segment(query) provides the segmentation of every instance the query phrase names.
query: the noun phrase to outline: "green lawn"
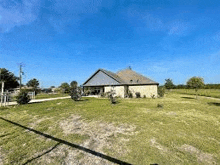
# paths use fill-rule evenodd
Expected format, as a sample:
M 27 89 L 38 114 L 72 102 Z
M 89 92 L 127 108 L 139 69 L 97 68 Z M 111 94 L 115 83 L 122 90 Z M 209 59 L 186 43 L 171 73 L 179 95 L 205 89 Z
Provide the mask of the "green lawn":
M 79 164 L 110 164 L 116 160 L 138 165 L 143 165 L 156 163 L 161 164 L 220 164 L 220 100 L 208 99 L 204 98 L 194 99 L 194 96 L 169 92 L 164 98 L 152 99 L 119 99 L 119 103 L 115 105 L 111 105 L 108 99 L 87 98 L 83 98 L 82 101 L 75 102 L 70 99 L 52 101 L 5 108 L 0 109 L 0 164 Z M 94 151 L 104 154 L 103 159 L 87 152 Z M 81 148 L 77 148 L 74 144 L 90 149 L 90 151 Z M 28 130 L 21 126 L 24 126 L 38 131 Z M 157 104 L 163 104 L 163 108 L 158 108 Z M 13 123 L 3 120 L 5 119 L 12 121 Z
M 40 93 L 41 94 L 37 94 L 35 98 L 36 99 L 43 99 L 50 98 L 63 97 L 70 96 L 67 94 L 60 94 L 62 93 L 54 94 Z
M 220 98 L 220 89 L 199 89 L 197 93 L 198 93 L 199 96 L 204 96 L 211 97 Z M 172 92 L 183 94 L 195 95 L 196 93 L 194 89 L 172 89 Z

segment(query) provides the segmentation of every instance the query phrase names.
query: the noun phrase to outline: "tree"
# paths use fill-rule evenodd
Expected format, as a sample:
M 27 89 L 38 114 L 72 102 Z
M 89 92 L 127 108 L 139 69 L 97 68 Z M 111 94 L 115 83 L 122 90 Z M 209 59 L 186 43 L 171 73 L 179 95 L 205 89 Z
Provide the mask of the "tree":
M 32 78 L 34 79 L 29 80 L 26 85 L 29 87 L 34 87 L 32 88 L 37 89 L 39 86 L 39 82 L 36 78 Z
M 38 86 L 39 88 L 39 82 L 36 78 L 32 78 L 34 79 L 29 80 L 26 85 L 29 87 L 32 87 L 32 89 L 35 93 L 36 96 L 39 91 Z
M 61 84 L 60 88 L 62 89 L 63 93 L 69 93 L 70 91 L 70 87 L 68 83 L 65 82 Z
M 187 82 L 187 86 L 193 89 L 195 89 L 196 95 L 196 100 L 197 98 L 197 93 L 198 89 L 202 88 L 204 85 L 204 79 L 200 77 L 194 77 L 190 78 Z
M 14 74 L 10 72 L 6 69 L 4 68 L 0 68 L 0 88 L 2 88 L 2 81 L 4 81 L 4 89 L 6 89 L 6 90 L 11 88 L 15 88 L 19 86 L 18 79 L 19 81 L 19 78 L 15 76 L 14 75 Z
M 165 93 L 165 88 L 161 86 L 159 86 L 158 89 L 158 93 L 159 97 L 163 97 Z
M 72 81 L 70 84 L 70 86 L 72 89 L 77 88 L 78 83 L 76 82 L 78 81 Z
M 170 78 L 164 80 L 166 81 L 164 86 L 165 86 L 166 89 L 173 89 L 175 86 L 172 81 L 172 79 L 168 79 Z

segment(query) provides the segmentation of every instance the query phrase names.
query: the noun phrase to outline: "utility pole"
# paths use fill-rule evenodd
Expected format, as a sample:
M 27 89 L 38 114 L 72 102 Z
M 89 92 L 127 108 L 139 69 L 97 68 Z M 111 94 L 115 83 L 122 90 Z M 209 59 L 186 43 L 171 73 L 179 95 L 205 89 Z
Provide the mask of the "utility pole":
M 4 91 L 4 81 L 1 75 L 1 73 L 2 69 L 0 67 L 0 80 L 2 84 L 1 98 L 1 105 L 2 107 L 3 99 L 4 93 L 3 95 Z
M 20 66 L 19 79 L 20 83 L 19 84 L 20 91 L 21 91 L 21 87 L 22 79 L 22 64 L 20 64 Z
M 21 92 L 22 79 L 23 72 L 22 69 L 23 64 L 21 62 L 19 65 L 19 82 L 20 80 L 19 86 Z

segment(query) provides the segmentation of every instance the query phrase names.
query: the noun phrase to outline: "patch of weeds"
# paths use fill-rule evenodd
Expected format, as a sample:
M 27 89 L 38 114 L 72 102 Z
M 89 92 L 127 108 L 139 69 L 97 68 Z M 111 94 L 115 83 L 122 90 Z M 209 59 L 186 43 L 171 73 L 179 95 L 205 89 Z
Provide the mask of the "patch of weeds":
M 159 104 L 158 102 L 157 107 L 159 108 L 163 108 L 165 106 L 163 104 Z
M 156 97 L 153 93 L 151 96 L 152 99 L 155 99 Z
M 6 107 L 2 106 L 1 105 L 0 110 L 6 110 L 10 108 L 8 107 Z

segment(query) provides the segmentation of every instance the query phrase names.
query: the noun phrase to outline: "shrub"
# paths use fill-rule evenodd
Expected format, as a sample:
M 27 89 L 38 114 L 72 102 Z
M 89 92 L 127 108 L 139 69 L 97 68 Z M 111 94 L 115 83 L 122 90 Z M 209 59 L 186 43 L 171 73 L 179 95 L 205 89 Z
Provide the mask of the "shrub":
M 157 104 L 158 109 L 159 108 L 163 108 L 163 104 Z
M 104 98 L 108 96 L 108 93 L 105 93 L 103 92 L 99 95 L 103 98 Z
M 116 104 L 117 102 L 115 97 L 112 96 L 114 95 L 110 95 L 109 99 L 110 99 L 111 104 Z
M 140 92 L 136 92 L 136 94 L 135 92 L 136 98 L 141 98 L 141 96 Z
M 152 99 L 155 99 L 156 97 L 153 93 L 151 96 Z
M 70 93 L 71 99 L 74 99 L 72 100 L 77 101 L 81 99 L 81 91 L 77 88 L 75 88 L 71 90 Z
M 133 98 L 133 95 L 131 91 L 129 89 L 128 94 L 129 99 L 130 98 Z
M 159 87 L 158 89 L 158 93 L 159 97 L 163 97 L 165 93 L 165 88 L 163 87 Z
M 144 95 L 143 98 L 146 98 L 146 95 Z
M 111 91 L 106 93 L 107 94 L 109 99 L 111 103 L 112 104 L 116 104 L 117 102 L 115 96 L 114 98 L 115 93 L 112 89 Z
M 18 95 L 17 97 L 16 95 L 17 103 L 20 104 L 26 104 L 31 100 L 27 92 L 25 91 L 21 91 Z

